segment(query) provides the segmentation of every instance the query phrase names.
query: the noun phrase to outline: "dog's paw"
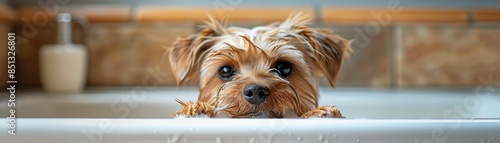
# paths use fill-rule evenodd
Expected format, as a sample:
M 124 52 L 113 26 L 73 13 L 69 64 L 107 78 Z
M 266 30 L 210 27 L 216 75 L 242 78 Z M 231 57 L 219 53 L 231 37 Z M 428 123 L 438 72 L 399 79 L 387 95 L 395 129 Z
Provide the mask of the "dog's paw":
M 176 118 L 209 118 L 214 117 L 215 113 L 214 114 L 215 108 L 215 107 L 205 102 L 193 102 L 191 101 L 187 102 L 183 102 L 179 100 L 175 100 L 182 105 L 182 109 L 176 113 Z
M 310 118 L 314 117 L 319 118 L 345 118 L 338 109 L 334 106 L 322 106 L 312 110 L 305 113 L 300 117 L 305 118 Z

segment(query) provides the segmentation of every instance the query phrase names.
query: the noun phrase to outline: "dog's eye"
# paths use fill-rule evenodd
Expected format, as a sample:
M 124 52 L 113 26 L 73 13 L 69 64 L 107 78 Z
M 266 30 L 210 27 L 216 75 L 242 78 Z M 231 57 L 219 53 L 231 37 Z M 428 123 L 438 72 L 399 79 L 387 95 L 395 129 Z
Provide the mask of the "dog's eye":
M 222 66 L 219 70 L 219 77 L 223 80 L 231 80 L 235 74 L 235 72 L 233 68 L 229 66 L 225 65 L 227 66 Z
M 290 75 L 292 71 L 292 67 L 290 63 L 288 62 L 278 62 L 275 67 L 275 68 L 278 72 L 278 75 L 282 78 L 286 78 Z

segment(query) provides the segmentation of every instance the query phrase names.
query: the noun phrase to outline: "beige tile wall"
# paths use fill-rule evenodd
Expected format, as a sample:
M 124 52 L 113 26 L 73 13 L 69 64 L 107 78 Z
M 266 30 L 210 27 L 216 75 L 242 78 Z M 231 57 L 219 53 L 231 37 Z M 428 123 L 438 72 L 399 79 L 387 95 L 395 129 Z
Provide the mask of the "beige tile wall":
M 390 66 L 391 44 L 391 40 L 392 30 L 388 28 L 381 29 L 380 32 L 372 36 L 367 36 L 368 41 L 362 41 L 357 34 L 360 34 L 353 29 L 361 29 L 365 28 L 361 25 L 359 26 L 333 26 L 332 29 L 338 34 L 345 38 L 354 40 L 350 47 L 354 50 L 351 57 L 344 62 L 342 71 L 341 70 L 337 84 L 339 86 L 372 87 L 387 87 L 391 85 L 390 72 L 391 74 Z
M 194 24 L 186 23 L 143 23 L 139 24 L 97 24 L 93 26 L 88 30 L 86 43 L 88 44 L 90 53 L 88 84 L 92 86 L 106 86 L 129 85 L 152 85 L 156 84 L 163 85 L 175 85 L 175 81 L 171 73 L 170 66 L 166 57 L 166 48 L 170 46 L 178 36 L 186 36 L 194 32 Z
M 399 50 L 399 76 L 398 82 L 400 86 L 408 87 L 421 86 L 476 86 L 482 84 L 479 78 L 483 77 L 493 81 L 500 81 L 500 27 L 484 27 L 444 26 L 402 26 L 398 29 L 401 30 L 401 50 Z
M 3 22 L 0 22 L 0 43 L 2 47 L 1 49 L 0 47 L 0 67 L 2 67 L 0 73 L 0 88 L 5 89 L 3 88 L 7 86 L 7 82 L 6 81 L 8 80 L 7 75 L 7 50 L 8 52 L 7 43 L 7 33 L 9 32 L 10 28 L 11 27 L 7 24 Z M 3 48 L 4 47 L 6 48 Z

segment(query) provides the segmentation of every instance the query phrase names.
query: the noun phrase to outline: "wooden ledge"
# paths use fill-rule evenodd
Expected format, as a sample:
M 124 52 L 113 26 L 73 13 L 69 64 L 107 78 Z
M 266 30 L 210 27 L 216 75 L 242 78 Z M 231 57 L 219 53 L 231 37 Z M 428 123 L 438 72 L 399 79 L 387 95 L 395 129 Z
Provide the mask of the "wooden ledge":
M 182 8 L 176 7 L 154 6 L 141 6 L 138 8 L 136 20 L 141 22 L 162 21 L 201 21 L 208 20 L 208 14 L 217 18 L 228 18 L 232 21 L 278 21 L 286 19 L 291 13 L 301 11 L 315 19 L 314 9 L 312 8 L 237 8 L 225 10 L 217 10 L 204 7 L 197 8 L 187 7 Z
M 500 22 L 500 10 L 498 9 L 475 9 L 473 10 L 474 20 L 477 22 Z
M 61 9 L 57 12 L 67 12 L 73 15 L 78 15 L 86 17 L 88 22 L 126 22 L 130 21 L 130 12 L 131 6 L 122 5 L 118 6 L 114 5 L 113 6 L 93 5 L 83 5 L 81 6 L 64 6 L 59 8 Z M 48 16 L 49 20 L 54 21 L 54 16 L 58 13 L 53 13 L 49 11 L 45 11 L 43 8 L 36 6 L 26 6 L 18 9 L 18 19 L 19 23 L 23 17 L 31 21 L 35 19 L 35 17 L 39 17 Z
M 269 22 L 280 21 L 285 19 L 292 13 L 301 11 L 315 19 L 321 19 L 326 23 L 334 23 L 349 24 L 366 23 L 372 21 L 386 20 L 390 23 L 466 23 L 470 20 L 481 22 L 500 22 L 500 10 L 494 9 L 474 9 L 472 14 L 468 15 L 466 9 L 443 9 L 421 8 L 403 8 L 398 12 L 391 11 L 387 8 L 349 8 L 327 7 L 320 7 L 321 15 L 316 15 L 314 7 L 297 8 L 299 7 L 266 7 L 262 8 L 256 7 L 231 8 L 219 10 L 208 7 L 177 7 L 146 5 L 138 6 L 136 11 L 132 11 L 132 5 L 73 5 L 71 6 L 63 6 L 59 8 L 59 12 L 67 12 L 72 14 L 85 16 L 89 22 L 127 22 L 136 21 L 143 22 L 166 21 L 196 21 L 196 22 L 208 20 L 208 15 L 211 15 L 219 19 L 224 18 L 228 18 L 232 21 L 248 21 Z M 44 11 L 44 9 L 38 6 L 27 6 L 21 7 L 17 10 L 12 10 L 8 5 L 0 5 L 0 20 L 12 20 L 20 22 L 22 18 L 26 18 L 31 21 L 37 20 L 35 18 L 47 17 L 52 21 L 55 14 Z M 387 20 L 387 14 L 391 19 Z M 16 17 L 15 12 L 18 12 Z
M 390 11 L 386 8 L 379 8 L 349 9 L 329 8 L 327 7 L 322 9 L 323 16 L 323 20 L 327 23 L 365 23 L 371 21 L 386 21 L 389 23 L 467 23 L 467 14 L 465 10 L 461 9 L 435 9 L 403 8 L 398 12 L 394 10 Z M 387 17 L 390 17 L 390 20 L 387 20 Z
M 10 21 L 14 20 L 14 16 L 15 14 L 13 9 L 9 6 L 4 4 L 0 4 L 0 21 Z

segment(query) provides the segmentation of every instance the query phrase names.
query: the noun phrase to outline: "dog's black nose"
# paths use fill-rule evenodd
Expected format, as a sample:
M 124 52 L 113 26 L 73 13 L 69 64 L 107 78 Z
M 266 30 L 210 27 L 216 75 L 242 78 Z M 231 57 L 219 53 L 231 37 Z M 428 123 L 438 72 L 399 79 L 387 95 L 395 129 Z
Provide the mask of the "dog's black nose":
M 265 101 L 265 99 L 269 94 L 270 91 L 269 90 L 266 86 L 258 84 L 251 84 L 244 88 L 243 94 L 244 98 L 250 103 L 256 105 L 257 105 Z

